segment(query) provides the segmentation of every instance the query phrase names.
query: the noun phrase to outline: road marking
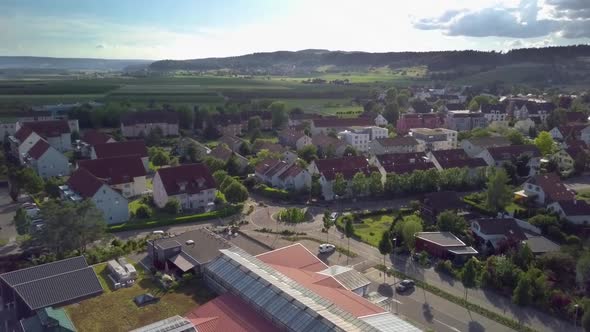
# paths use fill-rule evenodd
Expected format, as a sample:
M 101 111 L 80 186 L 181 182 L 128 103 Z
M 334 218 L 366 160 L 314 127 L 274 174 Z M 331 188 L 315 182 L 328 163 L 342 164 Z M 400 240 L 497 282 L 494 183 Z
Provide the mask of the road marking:
M 461 332 L 460 330 L 452 326 L 442 322 L 440 320 L 436 319 L 434 319 L 434 321 L 439 323 L 456 332 Z
M 399 304 L 404 304 L 402 302 L 396 299 L 393 298 L 390 300 Z

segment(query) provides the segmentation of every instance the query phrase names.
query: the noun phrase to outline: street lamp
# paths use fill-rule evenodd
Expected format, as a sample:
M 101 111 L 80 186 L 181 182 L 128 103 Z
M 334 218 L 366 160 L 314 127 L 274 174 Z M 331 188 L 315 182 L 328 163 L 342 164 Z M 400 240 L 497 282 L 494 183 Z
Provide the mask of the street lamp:
M 578 314 L 579 305 L 577 304 L 574 305 L 575 310 L 574 323 L 574 328 L 578 327 L 577 326 L 577 322 Z
M 397 293 L 395 287 L 396 282 L 395 271 L 395 250 L 397 239 L 393 234 L 389 235 L 393 237 L 391 238 L 392 246 L 392 273 L 394 282 L 393 287 L 393 291 L 395 299 L 396 305 L 396 315 L 398 312 L 398 308 Z M 387 270 L 387 268 L 384 269 Z

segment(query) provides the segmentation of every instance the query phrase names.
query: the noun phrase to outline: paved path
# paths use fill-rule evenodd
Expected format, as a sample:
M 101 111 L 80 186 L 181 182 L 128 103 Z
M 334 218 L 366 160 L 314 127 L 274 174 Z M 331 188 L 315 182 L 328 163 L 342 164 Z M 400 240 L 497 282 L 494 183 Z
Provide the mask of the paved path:
M 0 239 L 8 241 L 6 245 L 0 248 L 0 256 L 18 253 L 20 252 L 20 248 L 16 240 L 18 235 L 15 227 L 13 223 L 14 216 L 19 206 L 19 203 L 14 203 L 8 193 L 8 188 L 4 187 L 0 187 Z

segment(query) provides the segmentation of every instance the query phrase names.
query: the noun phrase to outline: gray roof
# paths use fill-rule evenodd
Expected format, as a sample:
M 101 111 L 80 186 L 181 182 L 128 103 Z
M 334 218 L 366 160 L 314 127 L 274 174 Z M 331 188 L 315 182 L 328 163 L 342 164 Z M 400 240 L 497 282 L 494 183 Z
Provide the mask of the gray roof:
M 393 314 L 388 312 L 380 314 L 363 317 L 361 319 L 373 327 L 382 332 L 417 332 L 422 330 L 415 327 L 400 319 Z
M 354 269 L 349 267 L 339 266 L 331 266 L 325 270 L 318 273 L 332 276 L 342 284 L 342 285 L 351 290 L 355 290 L 368 285 L 372 282 L 363 275 L 363 274 Z
M 182 252 L 200 264 L 208 263 L 220 254 L 219 250 L 230 248 L 231 244 L 219 236 L 203 228 L 198 230 L 189 231 L 173 237 L 155 240 L 156 245 L 162 247 L 162 249 L 168 249 L 180 245 Z M 185 244 L 189 240 L 194 241 L 194 244 Z
M 178 315 L 171 317 L 142 327 L 129 332 L 178 332 L 193 331 L 197 331 L 193 324 L 187 319 Z
M 61 305 L 85 297 L 102 293 L 103 289 L 92 267 L 88 266 L 83 256 L 73 258 L 8 273 L 0 275 L 0 278 L 13 288 L 18 295 L 31 310 L 35 310 L 51 306 Z
M 415 238 L 420 238 L 427 241 L 432 242 L 438 245 L 445 247 L 466 246 L 463 242 L 450 232 L 420 232 L 415 234 Z
M 550 252 L 555 252 L 560 250 L 560 246 L 548 239 L 542 236 L 534 234 L 525 233 L 527 237 L 525 241 L 526 243 L 533 253 L 540 254 Z

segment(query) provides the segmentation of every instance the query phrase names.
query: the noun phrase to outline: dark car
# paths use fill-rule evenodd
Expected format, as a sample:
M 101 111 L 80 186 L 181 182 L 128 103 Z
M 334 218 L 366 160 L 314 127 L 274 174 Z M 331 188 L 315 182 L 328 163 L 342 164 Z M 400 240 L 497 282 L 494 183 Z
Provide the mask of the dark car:
M 407 279 L 399 282 L 399 283 L 395 288 L 398 293 L 402 293 L 412 289 L 415 287 L 415 282 L 412 280 Z

